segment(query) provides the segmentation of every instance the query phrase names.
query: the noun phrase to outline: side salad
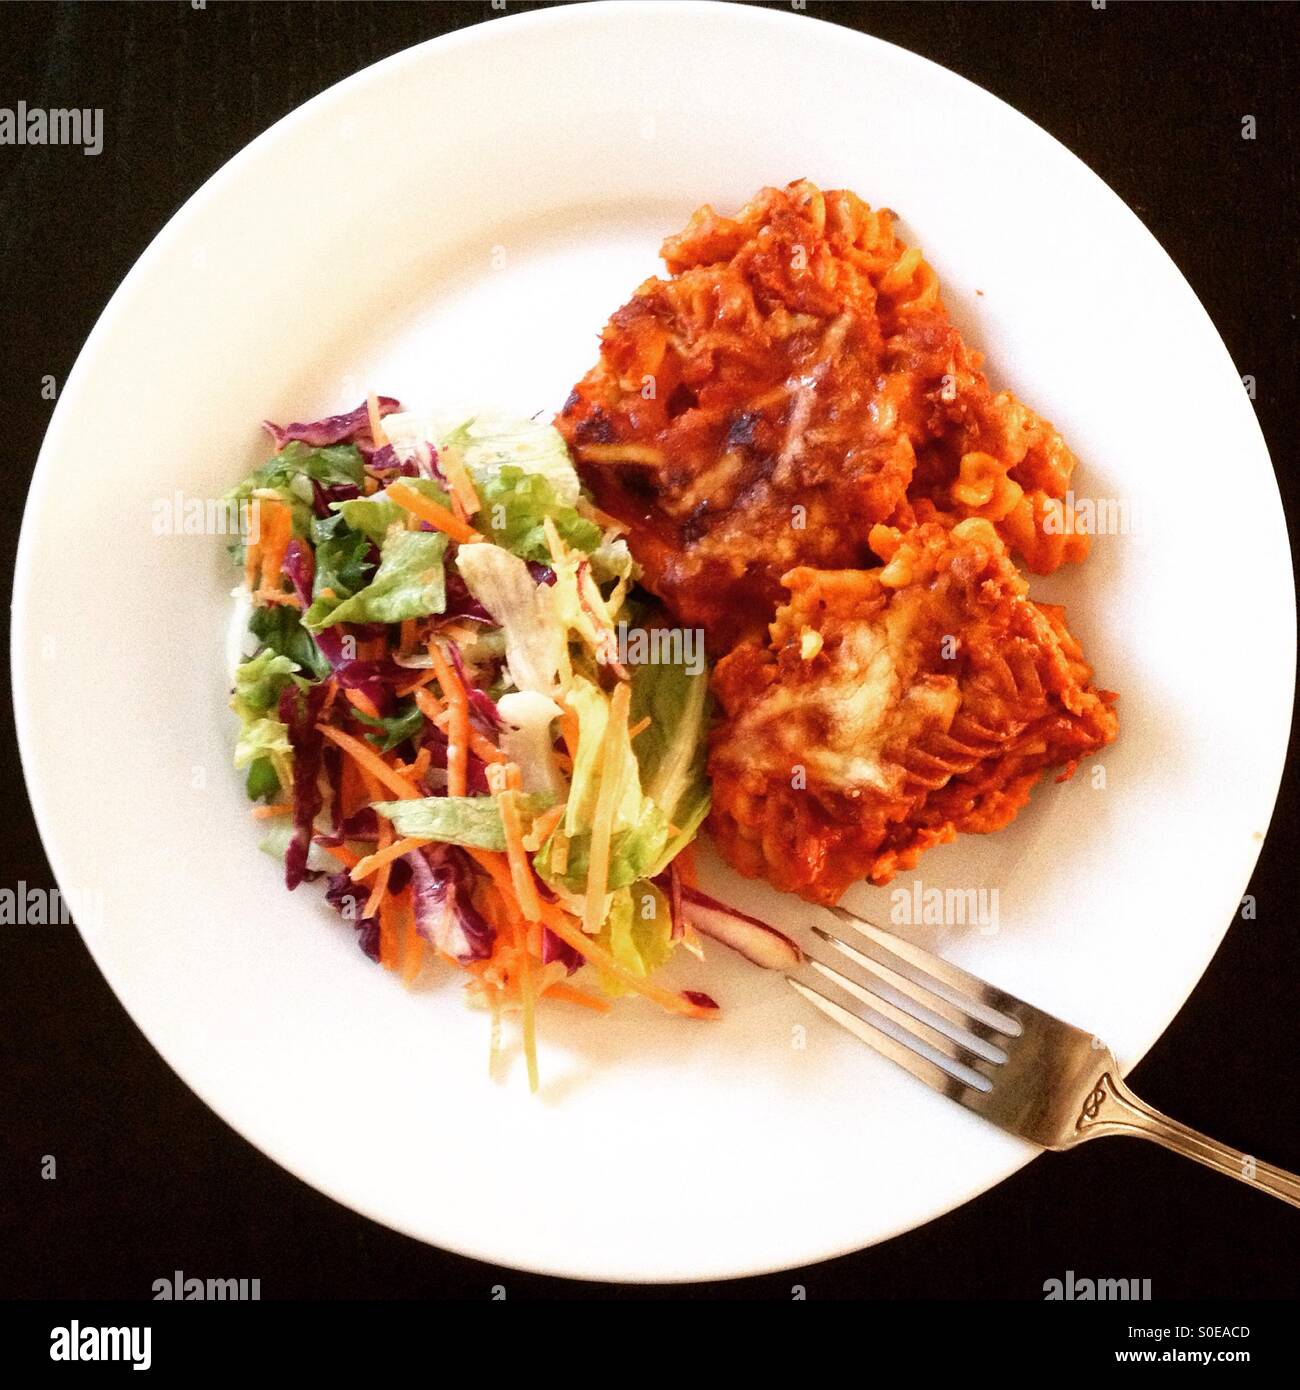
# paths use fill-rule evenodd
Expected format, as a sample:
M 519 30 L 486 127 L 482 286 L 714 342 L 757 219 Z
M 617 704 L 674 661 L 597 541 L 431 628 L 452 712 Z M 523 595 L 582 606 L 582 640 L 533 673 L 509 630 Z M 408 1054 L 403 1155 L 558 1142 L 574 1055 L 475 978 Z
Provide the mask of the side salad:
M 269 833 L 262 847 L 283 858 L 286 887 L 323 878 L 326 900 L 353 926 L 364 954 L 409 982 L 444 963 L 461 969 L 472 1001 L 520 1019 L 530 1084 L 537 1086 L 536 1011 L 543 998 L 606 1012 L 613 996 L 635 992 L 686 1018 L 710 1018 L 719 1011 L 711 997 L 658 984 L 653 976 L 679 945 L 700 954 L 684 901 L 708 904 L 694 885 L 689 848 L 710 804 L 703 763 L 710 712 L 707 672 L 683 660 L 630 664 L 626 633 L 664 627 L 634 586 L 638 571 L 616 524 L 583 494 L 563 440 L 549 424 L 482 418 L 451 422 L 404 412 L 395 399 L 373 396 L 350 414 L 268 428 L 276 452 L 227 496 L 249 522 L 233 548 L 249 619 L 230 703 L 241 724 L 233 760 Z

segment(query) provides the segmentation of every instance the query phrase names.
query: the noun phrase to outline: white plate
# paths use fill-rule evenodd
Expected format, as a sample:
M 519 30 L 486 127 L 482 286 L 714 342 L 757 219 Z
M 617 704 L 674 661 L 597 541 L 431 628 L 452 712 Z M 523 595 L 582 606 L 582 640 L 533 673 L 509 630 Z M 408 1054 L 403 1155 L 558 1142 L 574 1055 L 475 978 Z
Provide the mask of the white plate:
M 222 645 L 232 579 L 219 539 L 152 534 L 157 499 L 218 496 L 266 452 L 257 424 L 351 406 L 369 385 L 418 404 L 502 404 L 524 414 L 554 410 L 592 359 L 603 320 L 655 266 L 658 241 L 704 200 L 731 210 L 761 186 L 803 176 L 893 207 L 939 269 L 954 316 L 988 354 L 990 372 L 1055 421 L 1080 454 L 1079 495 L 1123 498 L 1145 516 L 1145 535 L 1101 538 L 1089 565 L 1036 588 L 1064 600 L 1104 683 L 1121 691 L 1122 740 L 1104 758 L 1106 782 L 1043 787 L 1011 830 L 930 854 L 923 884 L 999 888 L 999 932 L 934 932 L 952 958 L 1107 1038 L 1127 1067 L 1147 1050 L 1198 981 L 1246 886 L 1276 795 L 1292 696 L 1294 601 L 1282 513 L 1265 446 L 1231 361 L 1193 293 L 1135 216 L 1068 151 L 992 96 L 907 52 L 800 15 L 658 4 L 564 8 L 480 25 L 395 56 L 317 97 L 235 157 L 165 228 L 114 296 L 68 380 L 37 467 L 17 565 L 14 632 L 15 706 L 32 801 L 59 883 L 103 901 L 84 934 L 109 983 L 159 1052 L 220 1115 L 277 1162 L 352 1208 L 413 1236 L 505 1265 L 619 1281 L 706 1279 L 805 1264 L 889 1237 L 974 1196 L 1028 1161 L 1032 1150 L 959 1111 L 823 1022 L 771 978 L 721 956 L 689 974 L 727 1006 L 719 1025 L 680 1023 L 632 1001 L 609 1024 L 550 1009 L 543 1030 L 541 1099 L 530 1099 L 516 1053 L 505 1083 L 488 1080 L 486 1018 L 463 1007 L 457 987 L 411 994 L 373 967 L 311 888 L 284 895 L 276 865 L 258 853 L 231 755 Z M 797 922 L 810 910 L 713 871 L 710 878 L 749 909 Z M 888 892 L 851 896 L 887 918 Z

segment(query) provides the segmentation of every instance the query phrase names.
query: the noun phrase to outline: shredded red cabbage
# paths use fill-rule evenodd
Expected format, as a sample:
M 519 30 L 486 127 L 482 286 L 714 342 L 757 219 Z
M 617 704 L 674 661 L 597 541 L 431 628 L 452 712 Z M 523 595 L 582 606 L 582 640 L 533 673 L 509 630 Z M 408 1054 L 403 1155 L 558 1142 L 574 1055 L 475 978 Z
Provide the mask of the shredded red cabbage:
M 298 538 L 294 538 L 289 543 L 286 549 L 281 572 L 289 579 L 296 594 L 305 609 L 311 605 L 315 563 L 314 552 Z
M 463 962 L 489 958 L 496 932 L 472 904 L 469 890 L 470 874 L 463 855 L 452 846 L 438 845 L 412 851 L 402 861 L 409 867 L 413 909 L 418 933 L 441 951 Z
M 330 833 L 318 833 L 314 838 L 319 845 L 330 847 L 338 847 L 348 840 L 378 841 L 378 816 L 371 806 L 366 806 L 343 819 Z
M 469 678 L 457 642 L 451 641 L 446 644 L 454 668 L 466 690 L 471 711 L 485 727 L 485 732 L 495 732 L 504 726 L 497 705 L 486 692 L 474 685 Z
M 379 924 L 377 919 L 358 916 L 366 900 L 366 896 L 351 879 L 346 870 L 329 877 L 326 893 L 326 901 L 357 929 L 360 948 L 374 962 L 379 963 Z
M 323 519 L 330 519 L 334 514 L 330 507 L 331 503 L 352 500 L 361 497 L 361 490 L 356 484 L 342 483 L 325 486 L 313 479 L 311 483 L 313 494 L 313 510 L 316 517 Z
M 292 792 L 293 832 L 285 854 L 285 876 L 287 889 L 293 890 L 305 879 L 316 877 L 306 867 L 315 819 L 324 805 L 318 777 L 321 766 L 323 738 L 316 728 L 324 703 L 327 685 L 320 683 L 309 687 L 305 692 L 290 684 L 280 693 L 279 717 L 286 726 L 293 755 Z
M 541 960 L 544 965 L 558 960 L 565 965 L 567 974 L 572 975 L 584 964 L 584 958 L 573 948 L 556 935 L 547 927 L 543 926 L 541 942 Z
M 446 602 L 443 617 L 477 621 L 489 626 L 496 626 L 495 620 L 482 604 L 473 597 L 463 579 L 455 569 L 448 569 L 445 581 Z
M 359 442 L 359 435 L 370 440 L 370 426 L 368 406 L 364 402 L 353 411 L 310 422 L 297 422 L 282 426 L 268 420 L 263 422 L 264 427 L 274 440 L 277 450 L 283 449 L 288 442 L 297 441 L 318 448 L 343 443 Z M 379 415 L 383 416 L 401 410 L 400 402 L 390 397 L 378 397 Z
M 683 997 L 696 1006 L 701 1007 L 715 1011 L 719 1011 L 719 1006 L 713 998 L 704 992 L 693 990 L 681 990 Z

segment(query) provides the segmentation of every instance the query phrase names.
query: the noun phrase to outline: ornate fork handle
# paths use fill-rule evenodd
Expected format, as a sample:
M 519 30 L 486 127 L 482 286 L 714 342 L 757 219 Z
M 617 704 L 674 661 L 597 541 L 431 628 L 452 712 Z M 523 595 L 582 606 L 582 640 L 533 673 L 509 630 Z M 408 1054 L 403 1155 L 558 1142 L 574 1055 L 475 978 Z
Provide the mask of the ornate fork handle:
M 1107 1135 L 1130 1135 L 1145 1138 L 1268 1193 L 1300 1208 L 1300 1180 L 1297 1176 L 1211 1138 L 1162 1114 L 1133 1094 L 1118 1076 L 1108 1071 L 1102 1073 L 1077 1118 L 1075 1143 Z

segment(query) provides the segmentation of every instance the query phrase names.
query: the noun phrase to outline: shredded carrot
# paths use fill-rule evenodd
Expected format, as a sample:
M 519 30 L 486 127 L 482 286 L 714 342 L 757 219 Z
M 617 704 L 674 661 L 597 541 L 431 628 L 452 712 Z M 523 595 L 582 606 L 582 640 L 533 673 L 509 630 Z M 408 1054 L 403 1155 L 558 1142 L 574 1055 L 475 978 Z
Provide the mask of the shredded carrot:
M 571 918 L 555 905 L 542 903 L 543 921 L 557 936 L 591 963 L 670 1012 L 689 1017 L 702 1018 L 716 1018 L 716 1011 L 695 1004 L 684 996 L 673 992 L 640 977 L 627 970 L 606 950 L 585 933 L 578 922 Z
M 390 440 L 383 426 L 377 395 L 373 392 L 369 392 L 367 399 L 367 406 L 371 437 L 376 447 L 382 447 L 389 444 Z
M 344 691 L 345 698 L 356 709 L 373 719 L 378 719 L 379 713 L 375 704 L 365 693 L 359 690 L 349 688 Z
M 457 519 L 453 513 L 405 484 L 395 481 L 388 485 L 386 494 L 388 498 L 407 511 L 445 533 L 458 542 L 466 543 L 481 539 L 477 532 L 464 521 Z
M 350 868 L 357 862 L 358 856 L 344 846 L 321 845 L 320 847 L 346 867 Z
M 496 798 L 500 811 L 506 845 L 506 851 L 517 900 L 527 923 L 540 921 L 540 900 L 523 840 L 522 825 L 517 801 L 518 791 L 504 789 Z
M 366 803 L 358 766 L 351 758 L 344 758 L 342 762 L 340 790 L 341 814 L 344 818 L 352 815 Z
M 278 499 L 258 498 L 261 542 L 259 547 L 260 573 L 259 595 L 280 592 L 280 578 L 286 552 L 292 537 L 292 514 L 288 506 Z
M 698 888 L 698 880 L 695 867 L 694 844 L 689 842 L 679 852 L 675 858 L 674 865 L 683 884 L 692 888 Z
M 376 867 L 375 876 L 363 915 L 371 918 L 381 911 L 385 902 L 389 883 L 391 859 L 386 859 Z M 375 857 L 389 848 L 394 837 L 393 828 L 386 818 L 380 817 L 378 828 L 378 852 Z M 378 780 L 363 766 L 360 774 L 371 802 L 380 799 Z M 357 870 L 354 864 L 353 873 Z
M 611 697 L 602 758 L 603 771 L 592 820 L 590 855 L 582 926 L 592 936 L 598 931 L 604 916 L 611 841 L 621 782 L 621 769 L 614 757 L 617 741 L 626 732 L 631 690 L 627 683 L 619 682 Z
M 629 738 L 634 739 L 652 724 L 652 718 L 648 715 L 646 715 L 634 725 L 629 728 Z
M 560 822 L 565 813 L 565 806 L 561 804 L 549 809 L 534 819 L 531 831 L 523 840 L 524 849 L 536 852 Z
M 399 650 L 404 655 L 413 650 L 416 645 L 417 624 L 413 618 L 401 621 L 400 632 Z
M 447 705 L 445 701 L 433 692 L 426 689 L 421 689 L 415 695 L 415 702 L 421 711 L 430 722 L 436 722 L 447 710 Z M 436 668 L 431 667 L 429 673 L 430 679 L 437 674 Z
M 415 692 L 416 705 L 435 726 L 444 732 L 448 731 L 452 721 L 452 711 L 435 695 L 426 689 Z M 468 721 L 467 710 L 466 727 L 469 748 L 483 761 L 490 764 L 501 764 L 505 762 L 505 754 Z
M 536 1047 L 535 1006 L 535 989 L 532 977 L 532 966 L 528 946 L 526 925 L 519 922 L 519 935 L 518 966 L 522 1013 L 521 1017 L 524 1050 L 530 1091 L 536 1093 L 539 1083 Z
M 354 882 L 360 882 L 408 853 L 432 842 L 429 838 L 405 837 L 382 847 L 374 853 L 359 860 L 352 869 L 351 877 Z
M 450 486 L 453 503 L 458 503 L 465 516 L 472 516 L 480 509 L 481 503 L 472 480 L 463 462 L 455 450 L 450 449 L 439 454 L 439 465 Z
M 256 819 L 267 819 L 291 815 L 293 808 L 289 803 L 279 804 L 254 806 L 251 810 L 252 817 Z
M 601 1013 L 608 1013 L 611 1008 L 610 1003 L 567 983 L 556 983 L 549 986 L 544 992 L 543 997 L 573 1004 Z
M 431 753 L 429 747 L 423 746 L 409 764 L 395 763 L 394 770 L 400 775 L 418 781 L 422 780 L 428 770 L 431 759 Z
M 404 698 L 419 690 L 435 678 L 435 671 L 430 667 L 406 685 L 397 689 L 398 696 Z
M 462 682 L 452 668 L 436 641 L 428 643 L 430 657 L 449 709 L 447 764 L 448 778 L 448 796 L 465 796 L 467 788 L 469 736 L 470 731 L 468 697 Z
M 280 605 L 293 607 L 301 609 L 302 605 L 297 595 L 279 590 L 271 590 L 259 588 L 253 592 L 254 606 L 273 605 Z
M 506 754 L 470 723 L 467 734 L 469 748 L 483 761 L 491 765 L 503 765 L 506 760 Z M 450 711 L 444 711 L 431 722 L 446 733 L 453 717 Z
M 564 705 L 559 723 L 561 735 L 571 760 L 576 758 L 579 739 L 579 723 L 576 713 L 570 708 Z
M 365 742 L 328 725 L 318 724 L 317 729 L 352 757 L 363 772 L 367 772 L 401 799 L 421 799 L 423 794 L 416 786 L 396 772 Z
M 401 895 L 401 913 L 404 928 L 401 972 L 404 983 L 410 985 L 417 975 L 423 962 L 424 942 L 418 932 L 411 892 L 407 891 Z
M 667 1011 L 689 1017 L 712 1018 L 718 1016 L 715 1011 L 693 1003 L 688 999 L 635 975 L 626 969 L 606 950 L 583 931 L 579 922 L 564 912 L 558 905 L 541 901 L 540 906 L 543 923 L 587 961 L 623 982 L 630 988 L 657 1003 Z M 505 855 L 498 852 L 467 848 L 466 852 L 488 873 L 500 893 L 507 896 L 513 887 Z

